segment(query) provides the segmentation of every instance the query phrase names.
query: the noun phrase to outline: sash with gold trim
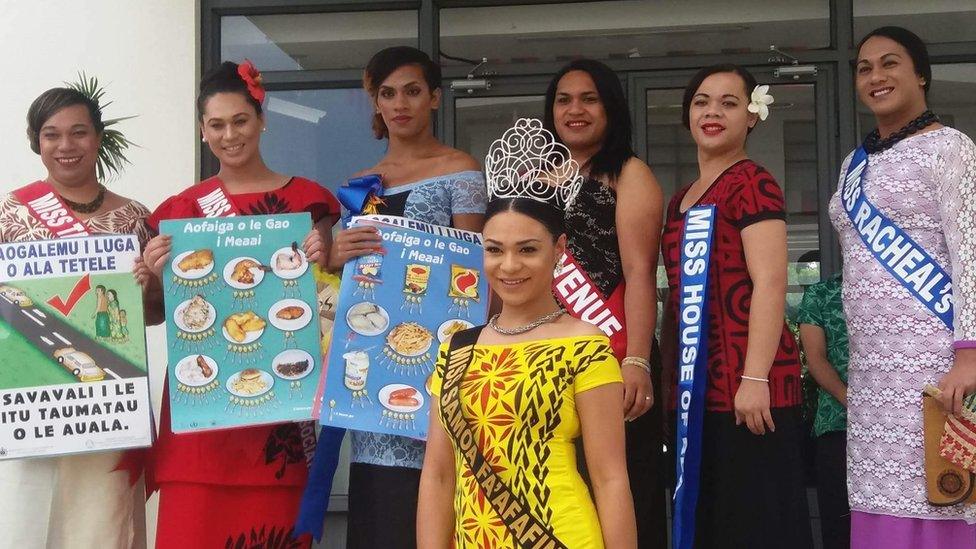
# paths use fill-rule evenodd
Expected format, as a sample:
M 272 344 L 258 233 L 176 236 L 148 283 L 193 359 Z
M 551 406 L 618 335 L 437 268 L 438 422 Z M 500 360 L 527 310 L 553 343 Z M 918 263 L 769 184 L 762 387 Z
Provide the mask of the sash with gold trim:
M 459 394 L 461 382 L 472 359 L 474 347 L 484 326 L 458 332 L 451 337 L 439 402 L 441 419 L 456 447 L 460 452 L 493 509 L 516 541 L 519 547 L 538 549 L 569 549 L 553 533 L 551 527 L 534 516 L 529 505 L 511 490 L 504 480 L 497 475 L 478 447 L 478 438 L 463 415 Z

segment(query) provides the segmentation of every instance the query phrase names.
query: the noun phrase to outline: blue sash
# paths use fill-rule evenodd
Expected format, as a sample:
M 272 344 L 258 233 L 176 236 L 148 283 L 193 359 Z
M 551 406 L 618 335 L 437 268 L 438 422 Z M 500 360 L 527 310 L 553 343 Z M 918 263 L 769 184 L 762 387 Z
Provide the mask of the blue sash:
M 696 505 L 699 491 L 702 429 L 707 381 L 707 304 L 708 276 L 715 219 L 715 206 L 693 207 L 686 212 L 681 248 L 679 310 L 678 359 L 678 388 L 676 474 L 677 481 L 674 494 L 673 531 L 673 549 L 692 549 L 694 542 Z
M 866 197 L 862 187 L 863 180 L 868 164 L 868 153 L 860 146 L 853 154 L 842 188 L 842 203 L 856 231 L 872 255 L 889 273 L 948 327 L 951 331 L 953 327 L 953 313 L 951 277 L 924 249 L 891 220 L 877 209 Z

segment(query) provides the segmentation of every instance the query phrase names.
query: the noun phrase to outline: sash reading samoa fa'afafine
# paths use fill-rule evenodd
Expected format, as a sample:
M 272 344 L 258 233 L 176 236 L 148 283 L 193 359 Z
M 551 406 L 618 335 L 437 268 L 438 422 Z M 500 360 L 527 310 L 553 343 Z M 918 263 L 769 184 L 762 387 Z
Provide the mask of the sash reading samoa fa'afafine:
M 531 507 L 515 493 L 495 472 L 478 447 L 478 439 L 463 414 L 459 393 L 462 380 L 473 357 L 473 350 L 483 327 L 479 327 L 455 333 L 451 339 L 439 402 L 441 418 L 446 428 L 493 509 L 521 548 L 542 549 L 569 549 L 555 535 L 550 527 L 533 515 Z
M 85 223 L 75 217 L 70 209 L 66 206 L 50 184 L 44 181 L 38 181 L 13 191 L 15 198 L 25 206 L 33 217 L 45 227 L 55 238 L 61 238 L 87 236 L 91 234 Z
M 684 232 L 681 244 L 679 303 L 678 362 L 678 393 L 676 475 L 677 480 L 674 494 L 673 531 L 673 549 L 691 549 L 694 543 L 695 518 L 700 478 L 702 428 L 705 405 L 705 391 L 707 383 L 707 310 L 708 277 L 715 218 L 715 206 L 698 206 L 688 210 L 685 216 Z
M 236 205 L 230 198 L 225 191 L 223 185 L 218 178 L 213 177 L 199 183 L 193 187 L 193 196 L 200 210 L 204 217 L 227 217 L 241 215 L 240 211 Z
M 862 184 L 868 165 L 868 153 L 860 146 L 854 153 L 844 180 L 842 192 L 842 203 L 856 231 L 871 254 L 892 276 L 951 330 L 953 329 L 953 310 L 951 277 L 922 246 L 915 242 L 908 234 L 882 213 L 867 199 Z

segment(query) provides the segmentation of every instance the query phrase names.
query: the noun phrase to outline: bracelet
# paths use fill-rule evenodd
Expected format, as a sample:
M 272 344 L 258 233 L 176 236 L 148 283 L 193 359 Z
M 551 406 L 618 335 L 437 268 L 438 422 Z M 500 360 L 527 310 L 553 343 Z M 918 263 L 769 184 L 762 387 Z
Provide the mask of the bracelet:
M 640 368 L 650 375 L 651 371 L 650 362 L 646 359 L 640 357 L 634 356 L 628 356 L 623 359 L 620 366 L 631 364 L 636 366 Z
M 761 382 L 767 383 L 769 382 L 768 378 L 764 378 L 754 377 L 742 375 L 743 376 L 740 376 L 742 380 L 747 380 Z

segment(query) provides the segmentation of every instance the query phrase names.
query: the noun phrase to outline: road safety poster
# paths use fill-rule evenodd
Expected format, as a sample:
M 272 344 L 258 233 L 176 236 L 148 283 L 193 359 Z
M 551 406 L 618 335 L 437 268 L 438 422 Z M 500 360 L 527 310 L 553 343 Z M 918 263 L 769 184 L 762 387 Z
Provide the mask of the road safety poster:
M 44 241 L 0 244 L 0 391 L 0 460 L 143 447 L 151 444 L 151 426 L 142 297 L 141 291 L 131 272 L 140 248 L 134 235 L 107 235 Z
M 173 220 L 161 222 L 160 233 L 172 235 L 172 257 L 163 274 L 168 348 L 168 378 L 173 432 L 198 431 L 311 419 L 322 370 L 319 314 L 314 277 L 301 245 L 313 226 L 309 215 L 295 214 Z
M 351 225 L 372 224 L 378 228 L 383 240 L 384 253 L 364 256 L 346 265 L 343 272 L 329 357 L 324 398 L 320 419 L 321 424 L 425 439 L 429 417 L 430 383 L 439 345 L 455 332 L 484 323 L 488 299 L 487 282 L 483 275 L 483 248 L 480 234 L 389 216 L 364 216 L 352 219 Z

